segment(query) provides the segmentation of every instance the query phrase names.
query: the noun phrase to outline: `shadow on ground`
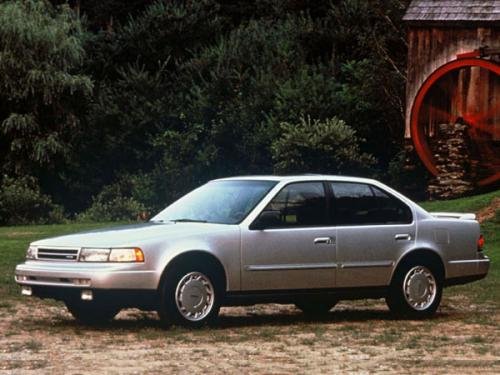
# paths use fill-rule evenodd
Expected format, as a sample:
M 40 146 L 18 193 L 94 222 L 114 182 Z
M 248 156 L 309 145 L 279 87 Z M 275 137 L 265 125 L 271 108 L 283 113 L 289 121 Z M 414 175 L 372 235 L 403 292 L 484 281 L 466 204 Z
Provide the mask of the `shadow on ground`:
M 368 323 L 385 321 L 389 322 L 410 321 L 415 320 L 396 317 L 387 310 L 373 309 L 350 309 L 334 310 L 325 315 L 312 317 L 305 315 L 298 311 L 291 309 L 280 312 L 262 313 L 240 308 L 245 313 L 236 315 L 229 312 L 222 313 L 214 323 L 207 328 L 217 330 L 240 328 L 269 327 L 282 327 L 308 324 L 355 323 Z M 52 328 L 66 328 L 81 329 L 87 328 L 101 330 L 117 330 L 134 332 L 142 328 L 165 329 L 155 312 L 145 312 L 137 310 L 126 310 L 111 322 L 91 326 L 82 324 L 67 315 L 56 317 L 51 322 Z M 463 314 L 456 312 L 438 312 L 433 318 L 426 320 L 436 322 L 455 317 L 459 319 Z M 47 324 L 46 320 L 34 318 L 23 322 L 36 327 Z

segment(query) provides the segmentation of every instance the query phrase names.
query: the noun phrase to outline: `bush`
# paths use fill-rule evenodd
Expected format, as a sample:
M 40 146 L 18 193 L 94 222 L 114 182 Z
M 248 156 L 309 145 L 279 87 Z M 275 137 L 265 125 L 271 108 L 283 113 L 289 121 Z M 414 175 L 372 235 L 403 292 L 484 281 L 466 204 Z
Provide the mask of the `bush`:
M 359 143 L 363 140 L 357 137 L 356 132 L 342 121 L 335 117 L 324 121 L 301 118 L 298 124 L 283 122 L 281 126 L 282 136 L 272 144 L 272 149 L 275 173 L 306 173 L 310 172 L 332 174 L 363 174 L 369 167 L 375 163 L 375 159 L 370 155 L 360 151 Z
M 101 222 L 106 221 L 117 221 L 136 220 L 144 215 L 146 209 L 144 205 L 127 194 L 119 183 L 104 187 L 100 193 L 94 197 L 92 205 L 85 211 L 77 216 L 77 220 L 86 222 L 91 221 Z
M 62 207 L 53 203 L 50 197 L 41 193 L 36 178 L 26 176 L 19 178 L 15 178 L 4 176 L 0 189 L 0 224 L 5 225 L 34 224 L 59 223 L 64 221 L 64 213 Z

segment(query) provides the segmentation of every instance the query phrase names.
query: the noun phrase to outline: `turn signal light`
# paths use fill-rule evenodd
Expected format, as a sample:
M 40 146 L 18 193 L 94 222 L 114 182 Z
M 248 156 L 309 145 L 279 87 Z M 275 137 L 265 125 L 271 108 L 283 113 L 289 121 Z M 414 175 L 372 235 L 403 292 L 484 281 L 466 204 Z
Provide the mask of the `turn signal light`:
M 136 262 L 144 262 L 144 255 L 141 249 L 139 248 L 134 248 L 135 254 Z
M 484 237 L 481 233 L 477 241 L 478 251 L 482 251 L 483 247 L 484 247 L 485 241 Z

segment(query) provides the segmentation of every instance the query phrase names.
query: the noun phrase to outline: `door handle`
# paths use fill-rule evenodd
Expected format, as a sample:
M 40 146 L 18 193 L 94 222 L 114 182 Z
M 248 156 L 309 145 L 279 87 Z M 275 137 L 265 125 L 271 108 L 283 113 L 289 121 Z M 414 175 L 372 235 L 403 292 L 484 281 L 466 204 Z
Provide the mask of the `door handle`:
M 314 244 L 334 244 L 335 242 L 335 238 L 331 237 L 319 237 L 314 239 Z
M 409 234 L 396 234 L 394 238 L 395 238 L 396 241 L 400 241 L 404 240 L 408 241 L 412 239 L 412 236 Z

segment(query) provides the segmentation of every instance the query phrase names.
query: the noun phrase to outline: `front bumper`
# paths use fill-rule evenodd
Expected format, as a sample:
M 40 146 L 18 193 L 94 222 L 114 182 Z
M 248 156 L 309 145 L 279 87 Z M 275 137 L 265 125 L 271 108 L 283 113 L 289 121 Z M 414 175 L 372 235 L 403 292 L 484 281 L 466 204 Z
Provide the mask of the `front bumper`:
M 21 288 L 29 290 L 29 295 L 44 299 L 47 298 L 63 301 L 94 301 L 100 304 L 114 305 L 123 308 L 131 307 L 146 310 L 156 310 L 158 306 L 159 296 L 157 290 L 131 289 L 85 289 L 34 285 L 36 286 L 24 286 Z M 82 292 L 90 293 L 91 299 L 82 299 Z
M 155 271 L 144 269 L 144 264 L 126 263 L 98 263 L 93 264 L 74 262 L 64 262 L 27 261 L 17 266 L 15 272 L 15 280 L 19 285 L 32 286 L 97 289 L 138 289 L 155 290 L 157 289 L 159 277 Z

